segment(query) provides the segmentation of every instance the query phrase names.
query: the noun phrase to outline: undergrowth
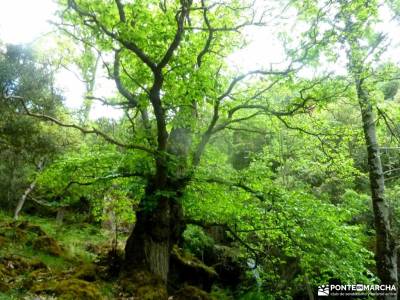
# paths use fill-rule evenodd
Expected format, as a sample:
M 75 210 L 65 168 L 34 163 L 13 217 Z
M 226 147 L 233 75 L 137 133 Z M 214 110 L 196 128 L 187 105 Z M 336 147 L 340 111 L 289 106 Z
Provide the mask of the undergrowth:
M 0 300 L 27 299 L 114 299 L 114 282 L 102 280 L 98 277 L 94 268 L 92 268 L 96 278 L 94 282 L 78 279 L 76 274 L 83 270 L 89 270 L 88 266 L 92 265 L 99 253 L 108 251 L 111 246 L 112 234 L 108 231 L 89 224 L 59 224 L 53 219 L 31 216 L 24 216 L 17 221 L 0 211 Z M 67 289 L 66 286 L 74 286 L 72 295 L 72 289 Z M 40 240 L 46 241 L 47 244 L 39 244 Z

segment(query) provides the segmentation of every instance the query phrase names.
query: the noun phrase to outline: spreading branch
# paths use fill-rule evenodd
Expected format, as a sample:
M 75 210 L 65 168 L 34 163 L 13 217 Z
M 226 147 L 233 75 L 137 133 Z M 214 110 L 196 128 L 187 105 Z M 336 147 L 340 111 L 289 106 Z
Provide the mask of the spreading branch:
M 23 97 L 17 96 L 5 96 L 5 99 L 15 99 L 20 101 L 24 110 L 26 115 L 40 119 L 45 121 L 49 121 L 63 127 L 69 128 L 73 128 L 78 130 L 85 134 L 94 134 L 101 137 L 106 141 L 112 144 L 114 144 L 120 147 L 128 149 L 135 149 L 139 150 L 144 151 L 153 155 L 157 155 L 157 152 L 151 149 L 141 145 L 133 144 L 126 144 L 113 138 L 97 128 L 93 127 L 91 129 L 85 128 L 75 124 L 68 124 L 61 121 L 51 116 L 31 112 L 28 108 Z
M 216 98 L 214 102 L 213 115 L 211 119 L 210 123 L 206 130 L 203 134 L 199 143 L 197 146 L 193 156 L 193 166 L 197 166 L 200 162 L 201 157 L 204 151 L 207 144 L 210 140 L 211 136 L 215 133 L 224 129 L 228 126 L 234 123 L 238 123 L 252 118 L 260 114 L 260 112 L 257 112 L 246 117 L 234 119 L 228 118 L 228 121 L 224 122 L 224 123 L 217 126 L 218 121 L 220 116 L 219 114 L 221 103 L 226 97 L 230 96 L 232 92 L 239 83 L 245 79 L 251 76 L 271 76 L 286 75 L 293 71 L 290 64 L 287 69 L 282 71 L 266 70 L 254 70 L 238 76 L 232 79 L 226 90 Z M 271 87 L 272 89 L 273 84 L 270 84 L 268 89 L 265 89 L 264 92 L 267 92 Z M 232 112 L 231 116 L 234 114 Z
M 89 186 L 98 183 L 98 182 L 112 180 L 122 178 L 139 177 L 143 178 L 147 178 L 149 176 L 145 174 L 137 172 L 126 172 L 122 173 L 114 173 L 99 177 L 95 177 L 95 178 L 89 181 L 84 181 L 86 182 L 80 181 L 72 180 L 62 189 L 60 193 L 57 194 L 61 195 L 64 195 L 73 185 L 84 186 Z
M 177 28 L 173 41 L 172 41 L 163 57 L 157 66 L 159 70 L 163 69 L 169 62 L 171 59 L 175 50 L 176 50 L 180 43 L 184 32 L 184 22 L 188 15 L 190 10 L 189 10 L 191 3 L 191 1 L 185 0 L 181 0 L 181 9 L 176 13 Z
M 94 23 L 101 31 L 109 37 L 119 42 L 125 47 L 130 50 L 144 63 L 153 71 L 156 70 L 156 65 L 150 58 L 135 42 L 130 40 L 126 40 L 116 33 L 110 30 L 101 22 L 99 20 L 95 14 L 86 11 L 79 6 L 77 4 L 75 0 L 68 0 L 68 4 L 70 8 L 77 12 L 80 17 L 87 20 L 86 25 L 94 29 L 89 23 Z M 122 10 L 119 10 L 120 14 L 123 12 L 123 6 L 121 5 Z M 124 14 L 121 16 L 124 17 Z
M 120 0 L 115 0 L 117 7 L 120 19 L 121 22 L 125 23 L 126 21 L 126 17 L 124 9 L 124 5 L 122 4 Z
M 208 8 L 206 7 L 205 2 L 204 0 L 201 0 L 204 21 L 206 25 L 208 30 L 208 34 L 206 42 L 203 48 L 200 52 L 197 57 L 197 63 L 198 67 L 201 67 L 203 57 L 204 57 L 207 52 L 208 54 L 214 35 L 214 31 L 211 26 L 210 22 L 207 15 Z
M 130 92 L 128 90 L 123 84 L 120 75 L 120 63 L 121 65 L 120 58 L 120 51 L 122 50 L 117 50 L 116 52 L 115 50 L 114 61 L 114 65 L 113 78 L 116 84 L 118 90 L 121 94 L 123 96 L 127 99 L 132 107 L 136 107 L 138 104 L 136 97 Z
M 212 183 L 220 184 L 225 186 L 238 188 L 250 194 L 262 202 L 267 202 L 267 200 L 263 192 L 255 190 L 247 185 L 241 182 L 235 182 L 219 178 L 205 178 L 207 179 L 192 178 L 192 180 L 195 180 L 199 182 Z

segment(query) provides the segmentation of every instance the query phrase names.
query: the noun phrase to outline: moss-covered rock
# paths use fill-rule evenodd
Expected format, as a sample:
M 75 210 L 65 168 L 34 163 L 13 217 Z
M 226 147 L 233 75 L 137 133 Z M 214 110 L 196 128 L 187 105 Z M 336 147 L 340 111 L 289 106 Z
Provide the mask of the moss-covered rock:
M 62 280 L 56 287 L 55 292 L 59 297 L 59 299 L 68 300 L 99 300 L 104 299 L 95 284 L 82 280 L 73 278 L 73 279 Z
M 30 288 L 30 292 L 37 294 L 45 293 L 50 294 L 54 293 L 55 290 L 57 285 L 57 281 L 55 280 L 39 280 L 35 282 L 33 282 L 33 284 Z
M 4 293 L 10 290 L 10 285 L 5 282 L 4 282 L 0 280 L 0 292 L 3 292 Z
M 184 285 L 179 291 L 174 294 L 172 298 L 175 300 L 214 300 L 214 298 L 204 291 L 196 287 L 188 285 Z
M 163 282 L 160 278 L 154 275 L 149 272 L 141 270 L 134 270 L 130 272 L 123 274 L 119 280 L 119 284 L 124 295 L 125 296 L 132 296 L 136 299 L 145 300 L 161 300 L 168 299 L 168 295 L 165 284 Z
M 62 249 L 59 245 L 56 240 L 51 237 L 47 236 L 41 236 L 32 242 L 33 249 L 47 253 L 54 256 L 59 256 L 63 254 L 63 250 Z
M 207 274 L 211 277 L 217 276 L 216 272 L 213 268 L 206 265 L 201 261 L 194 256 L 180 248 L 176 245 L 175 244 L 172 250 L 172 257 L 173 257 L 181 262 L 182 264 L 191 268 L 202 270 L 203 272 Z
M 45 263 L 39 260 L 35 259 L 34 259 L 30 261 L 29 260 L 30 269 L 35 270 L 43 270 L 41 271 L 46 270 L 47 272 L 48 268 Z
M 32 288 L 37 284 L 41 282 L 45 282 L 49 281 L 51 276 L 49 273 L 47 269 L 38 269 L 31 272 L 24 277 L 22 284 L 23 287 L 28 290 Z
M 42 228 L 40 226 L 32 224 L 27 221 L 21 221 L 23 222 L 18 222 L 14 223 L 14 226 L 18 228 L 23 230 L 32 232 L 39 236 L 45 236 L 46 234 Z
M 6 238 L 5 237 L 0 235 L 0 248 L 4 247 L 7 243 L 8 242 Z
M 0 292 L 4 292 L 21 288 L 29 289 L 34 283 L 41 280 L 45 280 L 49 275 L 49 271 L 47 267 L 44 263 L 37 260 L 31 260 L 31 259 L 15 255 L 9 255 L 11 256 L 0 257 Z M 41 272 L 47 274 L 42 278 L 41 278 L 35 274 Z
M 37 237 L 46 236 L 46 234 L 40 226 L 32 224 L 27 221 L 19 222 L 15 221 L 10 223 L 5 222 L 0 224 L 0 235 L 1 239 L 0 243 L 4 246 L 6 244 L 10 243 L 27 244 L 31 244 L 32 240 L 36 239 Z
M 3 266 L 0 265 L 0 292 L 7 292 L 11 287 L 10 281 L 11 282 L 13 278 L 13 274 L 9 273 L 5 270 L 4 270 Z
M 38 276 L 31 273 L 42 272 L 48 273 L 48 268 L 44 263 L 37 260 L 32 260 L 28 258 L 22 257 L 15 255 L 9 255 L 11 256 L 1 257 L 0 260 L 0 291 L 5 292 L 11 290 L 18 289 L 22 287 L 29 289 L 32 285 L 34 283 L 38 280 Z
M 33 270 L 42 269 L 47 269 L 47 267 L 44 263 L 37 260 L 32 260 L 22 257 L 17 256 L 9 256 L 0 258 L 0 278 L 3 278 L 7 276 L 13 276 L 25 273 Z
M 0 266 L 1 264 L 4 269 L 2 270 L 7 270 L 8 272 L 12 272 L 16 273 L 23 272 L 30 269 L 30 262 L 29 260 L 19 256 L 11 255 L 13 256 L 8 256 L 0 258 Z
M 82 264 L 84 265 L 80 266 L 76 273 L 73 276 L 74 278 L 84 280 L 89 282 L 93 282 L 97 280 L 98 278 L 98 270 L 96 265 L 92 264 Z
M 214 269 L 206 265 L 201 261 L 189 253 L 175 245 L 172 250 L 171 257 L 171 262 L 170 269 L 171 279 L 175 285 L 179 286 L 185 284 L 198 287 L 203 290 L 210 291 L 212 286 L 213 282 L 217 279 L 218 275 Z
M 3 293 L 14 295 L 24 291 L 24 297 L 28 299 L 62 299 L 66 300 L 93 299 L 99 300 L 104 298 L 103 294 L 109 295 L 109 299 L 114 299 L 113 284 L 100 280 L 97 265 L 88 263 L 81 263 L 86 257 L 71 256 L 68 251 L 64 250 L 54 238 L 46 234 L 42 227 L 26 221 L 10 221 L 0 221 L 0 245 L 3 255 L 0 255 L 0 299 Z M 70 233 L 75 238 L 75 231 Z
M 211 251 L 206 258 L 211 264 L 215 265 L 215 269 L 219 276 L 218 281 L 222 286 L 232 288 L 230 289 L 234 290 L 245 280 L 246 276 L 246 272 L 248 269 L 247 262 L 241 261 L 239 257 L 240 257 L 240 253 L 234 248 L 228 246 L 222 245 L 214 245 L 212 254 Z
M 30 291 L 37 294 L 52 294 L 56 295 L 58 299 L 69 300 L 99 300 L 104 299 L 101 294 L 96 285 L 92 283 L 82 280 L 74 278 L 69 279 L 65 279 L 60 281 L 54 281 L 56 280 L 38 282 L 33 285 Z

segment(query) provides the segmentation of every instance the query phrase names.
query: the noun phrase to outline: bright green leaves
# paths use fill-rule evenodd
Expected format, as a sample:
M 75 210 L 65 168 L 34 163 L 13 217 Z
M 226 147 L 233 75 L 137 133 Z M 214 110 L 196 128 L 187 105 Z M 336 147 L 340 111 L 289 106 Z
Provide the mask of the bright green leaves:
M 136 156 L 126 155 L 126 156 L 116 151 L 114 147 L 101 147 L 96 151 L 84 145 L 79 149 L 79 153 L 69 152 L 64 156 L 57 160 L 39 176 L 38 183 L 42 193 L 55 200 L 63 202 L 68 198 L 70 203 L 79 201 L 82 196 L 91 199 L 94 204 L 93 208 L 99 207 L 103 208 L 108 206 L 122 215 L 126 214 L 126 218 L 132 215 L 132 201 L 137 201 L 141 198 L 144 181 L 138 177 L 130 174 L 139 169 L 145 174 L 145 166 L 135 164 Z M 95 215 L 101 218 L 101 212 L 94 210 Z M 137 161 L 143 163 L 143 159 L 137 158 Z M 106 198 L 111 200 L 107 203 Z
M 196 226 L 190 225 L 188 225 L 183 235 L 185 244 L 184 243 L 185 248 L 189 250 L 192 253 L 199 257 L 200 257 L 204 254 L 204 250 L 213 246 L 214 242 L 212 238 L 208 235 L 200 228 Z
M 373 263 L 373 255 L 366 247 L 366 240 L 364 236 L 364 226 L 348 224 L 350 215 L 361 215 L 366 211 L 359 205 L 364 205 L 365 196 L 355 196 L 349 192 L 344 198 L 342 206 L 338 207 L 324 202 L 299 189 L 290 192 L 276 187 L 264 176 L 264 186 L 252 184 L 259 179 L 255 178 L 245 184 L 264 192 L 265 202 L 261 202 L 251 194 L 244 191 L 239 188 L 195 182 L 189 187 L 185 201 L 186 214 L 195 219 L 200 218 L 206 223 L 215 223 L 225 224 L 237 233 L 244 242 L 258 253 L 261 274 L 264 286 L 275 293 L 281 293 L 280 286 L 289 286 L 295 289 L 305 285 L 307 280 L 313 285 L 317 285 L 328 282 L 329 278 L 337 278 L 344 282 L 374 282 L 368 269 Z M 254 258 L 254 254 L 232 237 L 235 245 L 241 249 L 241 254 L 245 258 Z M 199 239 L 200 246 L 189 244 L 197 249 L 202 249 L 208 242 L 201 239 L 201 233 L 194 234 L 192 227 L 186 235 L 195 235 L 195 241 Z M 292 277 L 284 277 L 289 264 L 291 270 L 297 270 Z
M 169 152 L 165 182 L 170 182 L 189 174 L 189 183 L 182 201 L 186 217 L 211 223 L 218 222 L 230 227 L 234 247 L 239 250 L 242 259 L 258 257 L 265 285 L 278 295 L 287 296 L 281 287 L 288 282 L 294 290 L 309 284 L 326 284 L 329 278 L 338 278 L 347 283 L 372 281 L 367 275 L 372 253 L 365 249 L 365 228 L 353 222 L 352 214 L 360 216 L 368 212 L 366 208 L 361 209 L 365 196 L 353 191 L 365 184 L 364 151 L 362 147 L 358 115 L 354 108 L 356 92 L 345 76 L 337 77 L 335 68 L 329 76 L 320 59 L 337 63 L 357 42 L 362 46 L 352 52 L 355 57 L 362 58 L 368 49 L 360 44 L 372 45 L 379 37 L 370 30 L 377 17 L 376 2 L 357 1 L 314 1 L 296 2 L 300 21 L 307 25 L 285 35 L 288 59 L 283 65 L 292 67 L 286 71 L 237 74 L 229 68 L 226 56 L 246 42 L 238 32 L 252 17 L 241 1 L 207 3 L 203 8 L 201 1 L 194 1 L 183 24 L 184 28 L 179 44 L 161 70 L 157 66 L 175 38 L 181 3 L 177 1 L 123 1 L 124 12 L 119 11 L 115 1 L 96 1 L 82 0 L 76 2 L 81 9 L 69 9 L 64 20 L 74 25 L 79 37 L 91 42 L 104 54 L 110 77 L 115 77 L 112 53 L 115 49 L 120 55 L 120 82 L 129 91 L 128 96 L 111 98 L 112 104 L 123 104 L 127 117 L 117 124 L 102 120 L 97 123 L 120 140 L 151 145 L 156 133 L 156 122 L 170 134 L 166 148 Z M 151 213 L 160 199 L 179 200 L 177 191 L 167 188 L 150 195 L 143 195 L 144 181 L 128 178 L 105 181 L 109 175 L 141 171 L 147 175 L 154 174 L 154 161 L 146 154 L 100 145 L 97 140 L 91 140 L 100 148 L 93 152 L 83 149 L 78 157 L 72 155 L 65 158 L 65 164 L 59 161 L 42 178 L 41 184 L 59 192 L 72 179 L 91 185 L 74 184 L 66 198 L 89 192 L 94 201 L 97 216 L 110 209 L 120 215 L 142 197 L 145 202 L 141 208 Z M 189 157 L 203 137 L 210 139 L 197 170 L 188 170 Z M 198 229 L 190 228 L 187 233 L 192 251 L 199 253 L 203 246 L 210 243 Z M 369 92 L 380 104 L 384 94 L 372 85 Z M 82 67 L 88 69 L 94 58 L 89 55 L 81 61 Z M 187 145 L 176 134 L 180 130 L 187 130 Z M 140 109 L 147 110 L 148 126 L 141 120 Z M 292 268 L 297 272 L 289 276 L 283 269 Z M 393 88 L 387 87 L 385 93 L 393 96 Z M 302 65 L 306 66 L 304 73 L 296 73 Z M 203 135 L 208 127 L 210 136 Z M 213 118 L 215 127 L 209 125 Z M 120 218 L 131 220 L 128 215 Z
M 130 224 L 135 223 L 135 213 L 131 208 L 138 205 L 142 192 L 141 188 L 137 187 L 133 196 L 129 191 L 129 187 L 130 183 L 125 180 L 115 180 L 112 185 L 101 194 L 92 199 L 92 212 L 95 218 L 100 221 L 110 222 L 112 224 L 120 225 L 121 223 Z
M 157 1 L 150 1 L 146 0 L 122 2 L 124 7 L 122 18 L 115 1 L 95 1 L 81 0 L 72 2 L 71 7 L 62 14 L 63 22 L 73 25 L 64 29 L 71 30 L 74 37 L 85 41 L 107 55 L 114 49 L 124 49 L 120 52 L 121 60 L 121 81 L 130 93 L 143 98 L 140 102 L 141 107 L 149 106 L 148 91 L 153 83 L 153 75 L 150 70 L 149 64 L 158 65 L 177 36 L 178 25 L 177 20 L 181 14 L 181 1 L 165 1 L 164 5 Z M 196 106 L 200 112 L 208 109 L 204 104 L 215 99 L 223 90 L 226 84 L 225 79 L 219 72 L 223 72 L 226 67 L 225 57 L 241 44 L 242 37 L 236 27 L 240 28 L 252 21 L 251 5 L 242 1 L 232 1 L 228 5 L 224 3 L 211 3 L 205 2 L 206 7 L 202 7 L 201 1 L 195 1 L 189 8 L 189 14 L 184 20 L 182 33 L 179 44 L 163 71 L 164 75 L 163 87 L 161 92 L 163 105 L 168 112 L 168 122 L 177 119 L 169 117 L 183 107 Z M 198 65 L 199 54 L 203 51 L 200 69 Z
M 372 254 L 365 249 L 362 243 L 362 231 L 356 226 L 350 226 L 343 223 L 342 210 L 331 205 L 323 203 L 303 192 L 293 192 L 284 196 L 285 200 L 277 204 L 285 214 L 288 221 L 287 233 L 289 238 L 288 243 L 284 248 L 288 256 L 298 256 L 300 259 L 300 267 L 316 285 L 329 278 L 339 278 L 344 282 L 350 282 L 355 281 L 368 282 L 367 275 L 367 267 L 372 258 Z

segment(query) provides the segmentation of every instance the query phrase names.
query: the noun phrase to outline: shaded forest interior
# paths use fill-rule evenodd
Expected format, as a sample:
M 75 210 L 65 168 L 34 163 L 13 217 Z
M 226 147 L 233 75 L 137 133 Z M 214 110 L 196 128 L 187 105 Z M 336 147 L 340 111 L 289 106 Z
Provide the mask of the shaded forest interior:
M 199 300 L 317 299 L 322 285 L 373 285 L 394 287 L 377 295 L 371 291 L 359 297 L 363 299 L 397 299 L 400 214 L 400 63 L 397 57 L 399 41 L 393 38 L 393 31 L 399 32 L 400 1 L 342 0 L 281 1 L 137 0 L 58 0 L 52 32 L 27 45 L 16 45 L 0 42 L 0 299 L 78 299 Z M 79 108 L 72 109 L 64 92 L 57 84 L 58 74 L 66 70 L 78 77 L 85 89 Z M 267 64 L 245 50 L 255 43 L 261 45 Z M 110 116 L 94 118 L 92 112 L 100 109 Z

